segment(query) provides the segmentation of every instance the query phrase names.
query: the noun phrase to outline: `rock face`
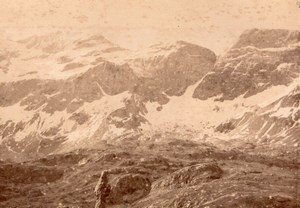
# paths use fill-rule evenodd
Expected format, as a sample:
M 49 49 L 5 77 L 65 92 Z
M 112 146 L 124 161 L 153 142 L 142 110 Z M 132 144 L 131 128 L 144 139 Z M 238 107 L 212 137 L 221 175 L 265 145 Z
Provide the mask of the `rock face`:
M 149 123 L 148 122 L 144 117 L 144 116 L 147 112 L 147 110 L 142 100 L 143 100 L 142 97 L 137 95 L 133 93 L 131 97 L 127 98 L 124 100 L 125 106 L 122 108 L 116 110 L 109 114 L 108 118 L 107 116 L 108 123 L 113 125 L 117 127 L 118 128 L 123 128 L 129 130 L 139 130 L 139 127 L 143 124 Z
M 248 97 L 263 91 L 273 86 L 290 84 L 295 78 L 299 77 L 300 70 L 299 61 L 299 49 L 300 51 L 299 41 L 300 34 L 298 31 L 276 30 L 255 30 L 249 30 L 242 34 L 236 44 L 222 57 L 217 62 L 214 71 L 206 75 L 202 82 L 198 86 L 195 91 L 193 97 L 203 100 L 213 97 L 218 96 L 217 100 L 231 100 L 239 96 Z
M 117 170 L 106 170 L 102 172 L 99 180 L 95 188 L 96 201 L 95 208 L 104 208 L 110 205 L 123 204 L 129 204 L 134 202 L 144 197 L 150 193 L 151 187 L 151 183 L 149 179 L 142 175 L 138 174 L 124 174 L 122 168 Z M 116 176 L 112 175 L 114 174 L 119 174 Z
M 239 48 L 243 47 L 252 46 L 260 49 L 265 48 L 275 48 L 286 47 L 292 44 L 297 44 L 300 40 L 300 32 L 298 31 L 292 31 L 280 29 L 270 29 L 266 30 L 256 29 L 252 29 L 244 32 L 240 37 L 238 41 L 234 44 L 233 48 Z
M 172 189 L 180 188 L 188 186 L 193 186 L 201 184 L 201 182 L 208 182 L 208 181 L 217 179 L 221 178 L 221 177 L 223 173 L 222 169 L 216 164 L 210 163 L 206 164 L 204 164 L 196 165 L 184 168 L 179 170 L 167 177 L 162 179 L 162 180 L 157 182 L 153 187 L 154 189 L 163 187 L 166 188 L 174 188 Z
M 218 126 L 216 127 L 216 131 L 218 132 L 225 133 L 229 132 L 235 128 L 235 127 L 232 122 L 228 121 L 230 122 L 222 123 Z
M 100 178 L 95 188 L 96 201 L 95 208 L 106 208 L 107 198 L 110 193 L 110 186 L 108 183 L 108 173 L 107 171 L 103 171 L 101 174 Z
M 108 200 L 109 204 L 117 204 L 132 203 L 142 198 L 143 198 L 149 194 L 151 190 L 151 183 L 149 179 L 141 175 L 137 174 L 127 174 L 114 178 L 112 182 L 112 187 L 110 195 L 108 196 Z
M 133 60 L 131 64 L 134 68 L 138 66 L 143 69 L 149 79 L 141 80 L 145 82 L 143 88 L 148 88 L 149 91 L 160 91 L 170 96 L 179 96 L 184 93 L 188 86 L 194 84 L 198 81 L 208 72 L 212 69 L 216 59 L 216 55 L 211 51 L 205 48 L 185 42 L 181 41 L 173 45 L 157 45 L 152 47 L 150 51 L 166 51 L 167 55 L 161 53 L 146 59 L 139 59 Z

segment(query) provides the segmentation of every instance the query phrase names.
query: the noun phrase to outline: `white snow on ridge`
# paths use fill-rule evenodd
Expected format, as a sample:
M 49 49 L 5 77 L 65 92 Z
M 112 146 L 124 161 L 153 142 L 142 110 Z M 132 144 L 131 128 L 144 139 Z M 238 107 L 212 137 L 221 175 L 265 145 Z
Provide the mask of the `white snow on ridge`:
M 74 114 L 72 113 L 67 113 L 67 110 L 61 111 L 56 111 L 52 114 L 47 113 L 40 110 L 43 106 L 36 110 L 30 111 L 25 110 L 25 106 L 20 106 L 20 103 L 11 106 L 5 107 L 0 107 L 0 113 L 1 117 L 0 120 L 3 125 L 6 121 L 10 121 L 16 124 L 21 122 L 25 124 L 24 129 L 17 132 L 14 136 L 15 141 L 20 141 L 24 139 L 28 136 L 36 133 L 42 136 L 41 134 L 45 133 L 53 128 L 59 131 L 52 136 L 47 136 L 48 139 L 53 139 L 60 136 L 66 136 L 68 139 L 67 143 L 77 143 L 86 139 L 91 138 L 100 127 L 101 123 L 105 117 L 111 113 L 111 112 L 124 106 L 123 100 L 129 96 L 128 92 L 125 92 L 118 95 L 112 96 L 107 95 L 98 100 L 90 103 L 86 103 L 82 106 L 74 113 L 78 113 L 83 112 L 89 116 L 89 120 L 81 125 L 77 124 L 75 120 L 69 118 Z M 32 119 L 35 117 L 34 122 Z M 31 119 L 33 121 L 30 123 Z
M 276 110 L 278 111 L 276 111 L 269 116 L 274 117 L 287 118 L 293 114 L 294 110 L 294 108 L 286 107 L 284 108 L 280 108 Z

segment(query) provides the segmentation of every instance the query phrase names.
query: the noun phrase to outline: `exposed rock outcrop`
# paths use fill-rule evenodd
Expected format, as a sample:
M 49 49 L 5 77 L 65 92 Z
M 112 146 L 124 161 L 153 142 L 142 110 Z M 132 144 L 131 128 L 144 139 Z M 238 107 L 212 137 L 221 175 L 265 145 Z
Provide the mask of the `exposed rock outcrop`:
M 102 172 L 99 180 L 95 188 L 96 199 L 96 203 L 95 208 L 104 208 L 110 205 L 132 203 L 144 197 L 150 193 L 151 187 L 151 183 L 149 179 L 144 176 L 137 174 L 130 174 L 126 173 L 124 174 L 124 170 L 120 169 L 116 170 L 106 170 Z M 117 177 L 113 175 L 118 174 Z
M 110 204 L 115 204 L 132 203 L 146 196 L 150 193 L 151 187 L 151 183 L 149 179 L 144 176 L 137 174 L 126 174 L 117 177 L 113 179 L 111 183 L 111 187 L 112 187 L 110 195 L 108 196 L 108 200 Z
M 108 183 L 108 173 L 107 171 L 103 171 L 101 174 L 100 178 L 95 188 L 96 201 L 95 208 L 106 208 L 107 198 L 110 193 L 111 189 L 109 184 Z
M 299 77 L 300 72 L 299 57 L 299 50 L 300 34 L 298 31 L 278 30 L 259 30 L 255 29 L 247 31 L 241 35 L 237 43 L 223 56 L 216 63 L 214 71 L 208 74 L 198 86 L 194 92 L 193 97 L 205 100 L 212 97 L 219 96 L 216 100 L 231 100 L 239 96 L 248 97 L 263 91 L 272 86 L 283 85 L 289 85 L 295 78 Z
M 154 184 L 153 189 L 162 188 L 162 187 L 169 188 L 180 188 L 188 186 L 192 186 L 201 184 L 203 182 L 209 182 L 207 181 L 218 179 L 222 177 L 223 171 L 217 164 L 213 163 L 209 163 L 205 164 L 206 163 L 202 164 L 195 165 L 181 169 L 173 173 L 169 176 L 160 180 Z

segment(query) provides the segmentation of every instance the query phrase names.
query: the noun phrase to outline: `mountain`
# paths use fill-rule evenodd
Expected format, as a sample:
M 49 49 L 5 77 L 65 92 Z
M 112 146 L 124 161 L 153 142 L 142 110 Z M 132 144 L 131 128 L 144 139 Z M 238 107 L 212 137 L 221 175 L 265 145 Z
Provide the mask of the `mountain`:
M 103 183 L 110 192 L 105 194 L 107 207 L 131 207 L 141 208 L 150 207 L 262 207 L 298 207 L 297 183 L 300 125 L 300 71 L 299 62 L 300 36 L 298 31 L 253 29 L 244 32 L 233 46 L 221 56 L 217 57 L 211 50 L 183 41 L 156 44 L 140 51 L 132 51 L 116 45 L 101 35 L 61 32 L 31 37 L 17 41 L 0 39 L 0 190 L 0 207 L 90 207 L 95 205 L 94 188 L 99 196 L 103 191 Z
M 296 116 L 278 118 L 269 112 L 287 112 L 287 107 L 274 105 L 286 97 L 299 82 L 299 31 L 265 30 L 252 29 L 244 32 L 233 46 L 223 56 L 217 57 L 211 50 L 183 41 L 155 44 L 143 50 L 133 51 L 119 47 L 99 34 L 84 35 L 58 32 L 47 35 L 29 37 L 20 41 L 2 40 L 2 65 L 7 69 L 2 71 L 2 79 L 0 83 L 0 130 L 2 137 L 0 147 L 2 151 L 1 157 L 18 159 L 46 155 L 50 153 L 69 151 L 80 148 L 96 146 L 101 140 L 121 138 L 125 135 L 152 135 L 156 132 L 175 131 L 185 137 L 186 132 L 192 132 L 191 137 L 232 139 L 233 144 L 240 144 L 233 138 L 238 138 L 255 143 L 266 140 L 268 145 L 279 146 L 284 136 L 289 135 L 284 145 L 297 146 L 298 121 Z M 260 124 L 265 127 L 261 129 L 257 129 Z M 292 121 L 294 125 L 285 125 Z M 264 103 L 257 103 L 262 99 Z M 276 145 L 272 141 L 277 141 Z
M 165 44 L 155 45 L 142 52 L 132 52 L 114 45 L 102 36 L 96 35 L 86 38 L 79 38 L 75 36 L 68 39 L 65 34 L 59 32 L 44 36 L 35 36 L 15 43 L 18 47 L 14 48 L 19 55 L 13 59 L 9 74 L 20 74 L 11 80 L 7 77 L 0 83 L 1 129 L 2 138 L 0 146 L 3 150 L 1 154 L 4 158 L 13 155 L 20 157 L 49 154 L 57 149 L 72 149 L 87 146 L 92 146 L 105 136 L 119 134 L 128 130 L 136 131 L 141 124 L 147 122 L 143 115 L 148 111 L 144 106 L 146 102 L 157 102 L 161 104 L 166 104 L 169 96 L 181 96 L 189 86 L 194 84 L 213 68 L 216 58 L 215 54 L 208 49 L 185 42 L 177 42 L 173 44 Z M 20 64 L 36 71 L 30 71 L 24 75 Z
M 298 90 L 300 81 L 299 76 L 300 71 L 299 64 L 299 49 L 300 34 L 298 31 L 276 30 L 261 30 L 253 29 L 243 33 L 237 42 L 224 56 L 220 58 L 216 64 L 214 71 L 206 75 L 197 87 L 192 97 L 204 100 L 211 99 L 222 102 L 225 100 L 232 100 L 237 108 L 235 101 L 240 100 L 242 105 L 247 105 L 251 100 L 253 109 L 245 111 L 244 114 L 229 119 L 216 127 L 216 132 L 228 133 L 226 137 L 233 138 L 238 143 L 258 143 L 256 148 L 260 148 L 265 145 L 269 147 L 280 149 L 296 149 L 299 144 L 299 120 L 298 116 L 299 112 L 299 101 Z
M 245 32 L 242 34 L 236 44 L 230 49 L 217 62 L 215 68 L 212 73 L 208 74 L 199 85 L 194 92 L 193 97 L 204 100 L 212 97 L 219 96 L 218 99 L 223 100 L 231 100 L 239 96 L 242 96 L 246 98 L 268 89 L 273 86 L 284 85 L 289 85 L 295 78 L 299 77 L 300 70 L 299 65 L 299 56 L 300 44 L 299 46 L 300 35 L 299 31 L 277 30 L 262 30 L 254 29 Z

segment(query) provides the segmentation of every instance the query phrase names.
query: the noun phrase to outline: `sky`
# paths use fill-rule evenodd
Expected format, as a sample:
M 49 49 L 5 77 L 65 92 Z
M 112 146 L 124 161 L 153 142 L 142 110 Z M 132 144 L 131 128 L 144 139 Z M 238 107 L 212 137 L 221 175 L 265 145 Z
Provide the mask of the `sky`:
M 13 36 L 30 35 L 35 35 L 39 33 L 56 30 L 71 30 L 83 32 L 95 32 L 103 34 L 108 39 L 126 48 L 137 48 L 160 42 L 183 40 L 198 44 L 211 49 L 217 53 L 221 53 L 232 45 L 238 37 L 244 30 L 254 28 L 267 28 L 300 29 L 300 9 L 296 0 L 216 0 L 212 1 L 206 0 L 0 0 L 0 30 L 6 34 Z

